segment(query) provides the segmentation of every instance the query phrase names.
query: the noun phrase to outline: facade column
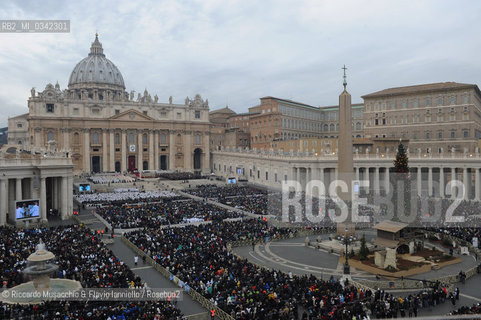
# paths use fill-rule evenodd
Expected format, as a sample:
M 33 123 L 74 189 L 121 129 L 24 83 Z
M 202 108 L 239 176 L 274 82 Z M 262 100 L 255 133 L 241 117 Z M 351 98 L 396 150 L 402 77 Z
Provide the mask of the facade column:
M 159 170 L 159 131 L 155 130 L 157 131 L 154 131 L 154 161 L 153 166 L 154 170 Z
M 18 201 L 23 200 L 22 191 L 22 178 L 16 178 L 16 185 L 15 196 L 15 200 Z
M 149 142 L 149 146 L 148 150 L 149 158 L 148 168 L 149 170 L 153 170 L 155 168 L 154 161 L 154 134 L 153 130 L 149 130 L 149 134 L 148 138 Z
M 370 172 L 369 167 L 366 167 L 364 171 L 364 178 L 363 180 L 367 181 L 369 185 L 368 186 L 365 190 L 366 190 L 366 194 L 370 194 L 371 186 L 372 188 L 370 181 Z
M 202 162 L 203 171 L 207 173 L 210 173 L 211 171 L 210 160 L 209 133 L 208 132 L 204 132 L 202 136 L 203 142 L 203 147 L 202 149 L 204 158 Z
M 70 149 L 69 138 L 69 131 L 71 131 L 67 128 L 62 128 L 61 131 L 63 134 L 63 149 L 66 151 Z
M 47 222 L 47 215 L 46 196 L 46 179 L 45 177 L 41 177 L 40 180 L 40 213 L 41 221 L 43 222 Z
M 108 153 L 107 134 L 107 129 L 103 129 L 105 130 L 102 130 L 102 170 L 100 171 L 104 172 L 109 171 L 108 160 Z
M 380 193 L 380 169 L 379 167 L 375 167 L 374 184 L 374 193 L 375 195 L 379 195 Z
M 61 219 L 64 220 L 68 217 L 68 207 L 67 203 L 68 199 L 68 194 L 67 177 L 61 177 L 61 207 L 60 209 Z
M 175 132 L 172 130 L 170 130 L 169 133 L 169 164 L 168 169 L 171 170 L 175 170 Z
M 433 196 L 433 182 L 432 167 L 428 167 L 428 196 Z
M 114 131 L 111 129 L 109 129 L 109 171 L 111 172 L 115 172 L 115 150 Z
M 137 169 L 139 172 L 143 171 L 143 132 L 141 131 L 140 130 L 138 134 L 138 138 L 137 149 L 138 147 L 137 154 Z
M 126 172 L 127 168 L 127 155 L 126 134 L 126 130 L 123 129 L 121 133 L 121 171 L 122 173 Z
M 442 166 L 440 169 L 439 190 L 439 194 L 440 198 L 444 198 L 445 197 L 445 193 L 444 176 L 444 169 Z
M 68 176 L 67 181 L 67 217 L 71 216 L 73 212 L 73 178 L 72 176 Z
M 186 170 L 193 171 L 193 167 L 192 162 L 193 158 L 192 147 L 192 132 L 190 131 L 186 131 L 184 135 L 184 148 L 185 152 L 184 155 L 184 169 Z
M 384 186 L 386 194 L 387 195 L 389 193 L 390 189 L 390 172 L 389 167 L 386 167 L 385 170 L 384 182 Z
M 452 167 L 454 168 L 451 168 L 451 181 L 457 180 L 456 179 L 456 168 Z M 456 189 L 452 184 L 451 189 L 451 198 L 453 198 L 454 199 L 456 195 L 455 194 L 454 192 Z
M 84 152 L 83 156 L 84 164 L 84 172 L 89 173 L 91 172 L 90 165 L 90 142 L 89 129 L 84 129 Z
M 478 201 L 481 199 L 480 194 L 481 194 L 480 189 L 480 178 L 479 173 L 480 169 L 479 168 L 475 168 L 475 195 L 474 199 Z
M 355 167 L 355 180 L 358 181 L 360 180 L 360 169 L 359 167 Z
M 7 203 L 8 196 L 7 179 L 0 179 L 0 226 L 5 225 L 6 223 L 6 216 L 8 209 L 8 201 Z
M 324 168 L 320 168 L 320 175 L 319 180 L 323 182 L 324 184 L 325 180 Z M 328 187 L 326 186 L 325 186 L 326 188 Z
M 464 199 L 467 200 L 468 200 L 468 183 L 468 172 L 466 167 L 464 168 L 463 169 L 463 177 L 464 191 Z
M 422 179 L 421 181 L 422 175 L 421 167 L 417 167 L 417 192 L 418 196 L 421 196 L 422 186 Z

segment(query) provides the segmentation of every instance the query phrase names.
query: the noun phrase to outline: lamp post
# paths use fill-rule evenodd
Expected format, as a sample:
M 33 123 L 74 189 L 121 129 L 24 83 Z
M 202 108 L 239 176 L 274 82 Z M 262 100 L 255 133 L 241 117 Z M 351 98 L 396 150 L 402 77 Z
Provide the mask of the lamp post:
M 350 274 L 350 267 L 348 261 L 348 246 L 349 240 L 347 236 L 348 230 L 348 228 L 346 227 L 344 236 L 345 250 L 345 261 L 343 273 L 346 275 Z

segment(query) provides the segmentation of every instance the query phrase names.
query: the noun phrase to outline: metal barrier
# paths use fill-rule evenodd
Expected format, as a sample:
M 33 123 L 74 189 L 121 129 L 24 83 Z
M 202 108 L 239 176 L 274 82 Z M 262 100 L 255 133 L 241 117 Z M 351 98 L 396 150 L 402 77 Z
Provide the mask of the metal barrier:
M 181 279 L 179 279 L 162 266 L 149 256 L 143 251 L 135 245 L 122 234 L 121 240 L 130 248 L 141 257 L 146 257 L 146 262 L 152 266 L 161 274 L 165 277 L 169 279 L 177 285 Z M 202 306 L 208 310 L 216 309 L 216 319 L 225 320 L 234 320 L 234 318 L 208 300 L 196 291 L 189 287 L 189 290 L 185 290 L 185 287 L 183 287 L 184 291 L 192 297 L 195 301 L 199 302 Z M 177 282 L 175 281 L 177 278 Z

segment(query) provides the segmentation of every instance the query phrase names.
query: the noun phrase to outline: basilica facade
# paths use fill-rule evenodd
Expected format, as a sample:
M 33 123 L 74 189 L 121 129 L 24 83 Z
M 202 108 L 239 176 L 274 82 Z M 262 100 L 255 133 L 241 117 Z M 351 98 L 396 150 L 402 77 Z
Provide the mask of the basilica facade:
M 209 109 L 208 102 L 197 95 L 192 99 L 186 98 L 183 104 L 174 104 L 171 96 L 167 103 L 160 102 L 156 94 L 153 98 L 145 89 L 144 94 L 126 91 L 122 75 L 117 67 L 104 55 L 102 45 L 96 35 L 89 54 L 75 66 L 70 76 L 67 89 L 61 90 L 59 85 L 48 84 L 41 93 L 32 89 L 28 103 L 29 113 L 9 119 L 9 144 L 22 145 L 25 149 L 38 150 L 44 149 L 54 141 L 58 150 L 67 152 L 72 159 L 75 172 L 115 172 L 155 170 L 174 170 L 202 172 L 206 173 L 210 171 L 209 154 Z

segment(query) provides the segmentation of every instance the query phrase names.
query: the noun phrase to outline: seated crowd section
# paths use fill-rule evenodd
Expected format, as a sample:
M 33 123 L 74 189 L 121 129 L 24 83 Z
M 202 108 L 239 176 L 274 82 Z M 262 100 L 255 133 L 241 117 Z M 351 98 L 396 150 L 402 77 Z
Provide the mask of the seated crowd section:
M 21 271 L 26 265 L 26 260 L 29 255 L 34 252 L 37 244 L 42 240 L 45 244 L 47 249 L 55 255 L 59 269 L 55 277 L 75 280 L 79 281 L 84 288 L 131 288 L 144 286 L 142 280 L 137 276 L 105 246 L 101 240 L 90 229 L 77 225 L 46 228 L 21 230 L 7 227 L 0 227 L 0 279 L 6 288 L 10 288 L 24 282 L 23 275 Z M 129 302 L 125 301 L 93 302 L 72 301 L 66 302 L 59 302 L 51 301 L 36 305 L 18 305 L 0 304 L 0 319 L 104 319 L 116 317 L 118 319 L 181 319 L 182 315 L 174 305 L 166 302 Z
M 135 191 L 122 191 L 120 192 L 94 193 L 90 194 L 84 194 L 74 195 L 74 200 L 81 204 L 87 204 L 92 205 L 106 203 L 123 203 L 130 202 L 128 203 L 139 202 L 144 200 L 155 201 L 159 201 L 164 198 L 180 199 L 183 198 L 174 193 L 170 191 L 141 191 L 143 192 Z
M 97 174 L 89 177 L 88 176 L 88 180 L 92 181 L 95 184 L 104 184 L 125 183 L 131 183 L 135 182 L 136 179 L 132 177 L 121 174 L 114 174 L 110 175 L 106 174 Z
M 138 204 L 106 204 L 96 208 L 96 212 L 101 216 L 114 228 L 129 229 L 127 228 L 152 227 L 175 224 L 186 223 L 190 220 L 219 222 L 225 219 L 239 218 L 243 215 L 237 212 L 218 207 L 214 205 L 188 199 L 184 200 L 176 200 L 165 198 L 158 201 Z

